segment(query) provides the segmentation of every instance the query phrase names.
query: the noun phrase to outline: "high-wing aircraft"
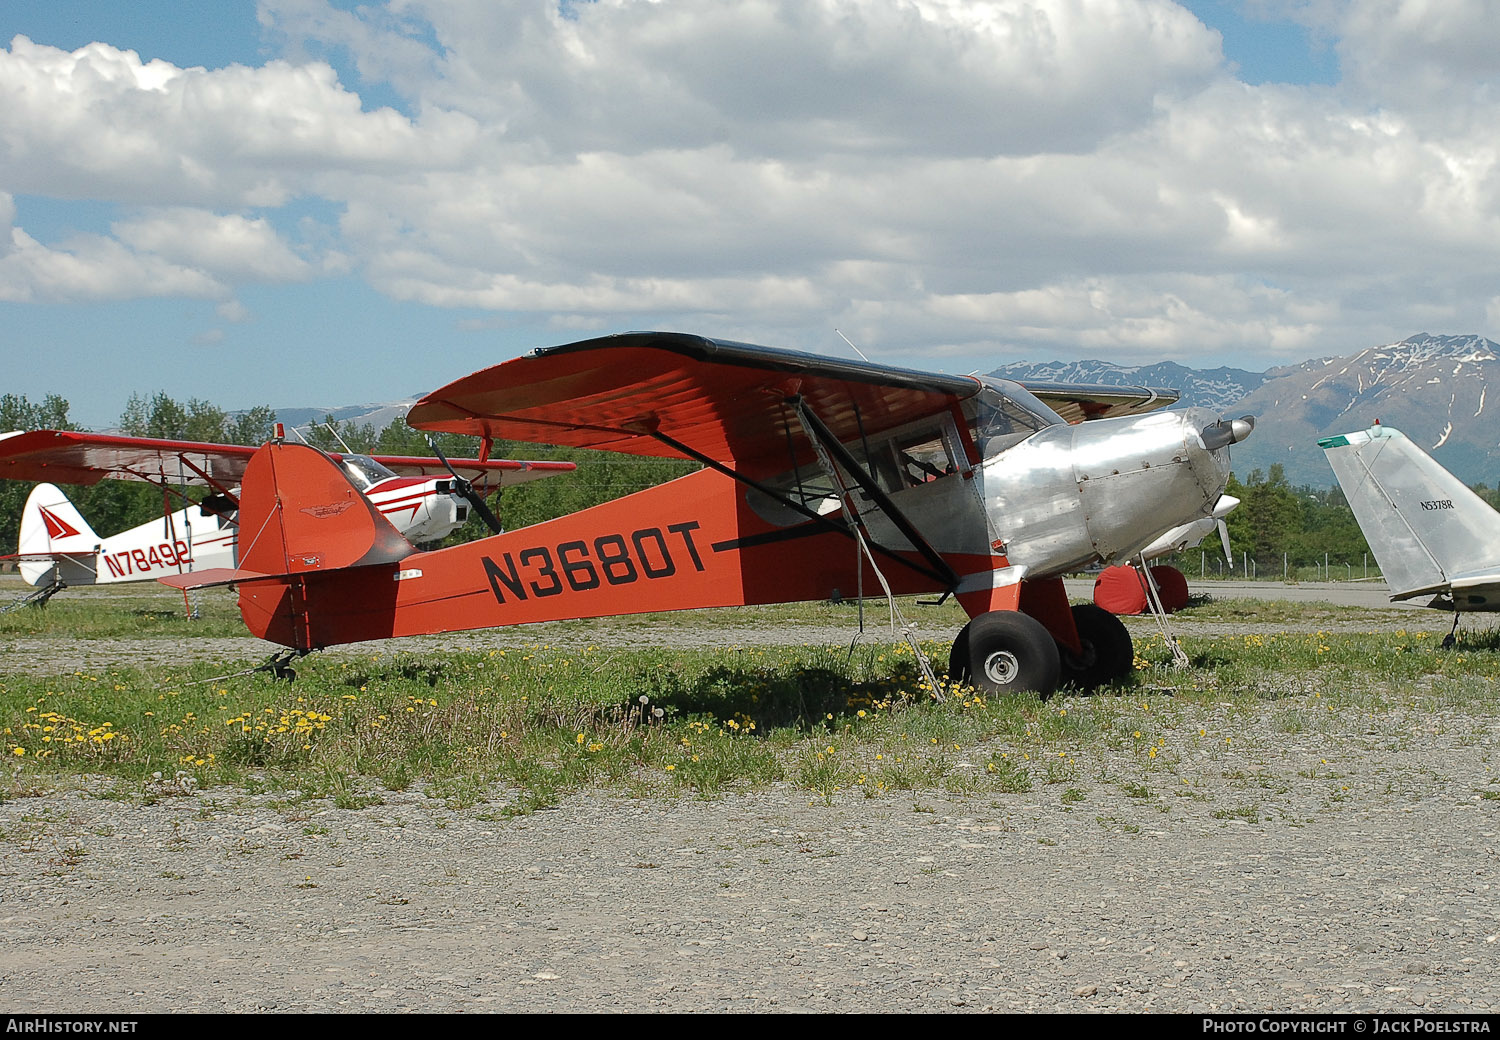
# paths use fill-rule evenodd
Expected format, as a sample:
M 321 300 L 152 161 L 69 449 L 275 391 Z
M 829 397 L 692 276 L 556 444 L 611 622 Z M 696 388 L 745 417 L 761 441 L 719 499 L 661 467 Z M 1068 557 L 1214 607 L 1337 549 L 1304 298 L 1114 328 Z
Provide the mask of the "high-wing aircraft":
M 1500 610 L 1500 514 L 1395 428 L 1377 425 L 1366 430 L 1327 438 L 1319 441 L 1389 587 L 1393 601 L 1432 596 L 1426 606 L 1455 612 L 1455 627 L 1458 612 Z
M 104 478 L 148 481 L 172 493 L 184 486 L 207 486 L 214 492 L 206 498 L 115 536 L 99 538 L 60 489 L 50 482 L 39 483 L 31 492 L 21 518 L 17 558 L 22 576 L 45 597 L 60 587 L 140 581 L 207 568 L 234 567 L 238 534 L 236 489 L 256 449 L 250 447 L 46 430 L 0 434 L 0 477 L 93 485 Z M 471 485 L 478 479 L 489 490 L 574 470 L 572 462 L 535 462 L 378 456 L 347 453 L 331 457 L 355 486 L 404 537 L 412 541 L 436 541 L 462 525 L 483 500 Z
M 952 592 L 972 618 L 954 643 L 949 670 L 991 690 L 1053 690 L 1062 680 L 1090 688 L 1130 672 L 1134 652 L 1124 623 L 1092 605 L 1070 608 L 1061 575 L 1093 561 L 1131 557 L 1172 527 L 1211 515 L 1229 476 L 1229 446 L 1251 435 L 1254 419 L 1225 420 L 1208 410 L 1144 411 L 1167 403 L 1158 393 L 1103 387 L 1034 393 L 1009 381 L 912 371 L 672 333 L 629 333 L 541 350 L 458 380 L 418 401 L 406 420 L 413 428 L 695 460 L 704 470 L 571 515 L 446 549 L 419 553 L 365 500 L 336 461 L 308 446 L 271 440 L 249 461 L 240 498 L 242 545 L 238 567 L 162 578 L 168 585 L 236 584 L 248 629 L 289 649 L 282 659 L 344 642 L 572 618 L 819 599 L 880 584 L 892 593 Z M 1079 416 L 1100 418 L 1070 424 L 1042 396 Z
M 1224 420 L 1209 410 L 1144 411 L 1168 402 L 1153 392 L 1090 388 L 1032 393 L 1015 382 L 936 374 L 672 333 L 630 333 L 544 349 L 460 379 L 420 399 L 407 422 L 422 429 L 697 460 L 702 471 L 568 516 L 431 553 L 417 551 L 363 498 L 337 462 L 310 447 L 273 440 L 255 453 L 242 479 L 240 560 L 235 568 L 161 579 L 177 587 L 233 582 L 249 630 L 289 648 L 279 664 L 316 648 L 377 638 L 675 609 L 824 599 L 881 584 L 891 593 L 952 592 L 972 619 L 953 644 L 949 670 L 987 689 L 1052 691 L 1062 680 L 1089 688 L 1127 673 L 1134 663 L 1130 637 L 1119 620 L 1091 605 L 1070 609 L 1060 576 L 1092 561 L 1128 558 L 1172 527 L 1210 515 L 1228 479 L 1228 446 L 1250 435 L 1253 419 Z M 1043 397 L 1078 415 L 1101 417 L 1071 425 Z

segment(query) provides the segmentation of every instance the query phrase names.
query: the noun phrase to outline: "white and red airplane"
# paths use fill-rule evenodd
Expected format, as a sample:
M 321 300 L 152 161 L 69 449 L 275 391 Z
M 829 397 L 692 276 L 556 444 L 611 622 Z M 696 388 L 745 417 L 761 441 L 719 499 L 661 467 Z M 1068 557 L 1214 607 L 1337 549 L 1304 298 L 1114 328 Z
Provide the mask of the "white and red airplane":
M 142 581 L 209 568 L 235 567 L 238 551 L 238 485 L 256 449 L 251 447 L 59 431 L 0 433 L 0 478 L 44 481 L 33 488 L 22 514 L 16 558 L 23 577 L 46 595 L 60 587 Z M 483 510 L 482 496 L 490 490 L 575 470 L 575 463 L 399 457 L 348 453 L 330 456 L 349 480 L 408 541 L 435 542 L 465 523 L 474 509 Z M 122 533 L 100 538 L 53 481 L 90 485 L 107 478 L 148 481 L 171 493 L 186 485 L 212 488 L 210 496 Z
M 289 676 L 291 658 L 323 647 L 378 638 L 653 611 L 825 599 L 879 584 L 892 593 L 951 592 L 972 618 L 953 642 L 948 672 L 992 691 L 1099 686 L 1133 668 L 1132 638 L 1119 619 L 1090 603 L 1070 608 L 1061 576 L 1092 563 L 1130 559 L 1176 526 L 1212 517 L 1229 475 L 1228 447 L 1251 434 L 1253 418 L 1227 420 L 1204 408 L 1156 412 L 1176 395 L 1121 387 L 1026 387 L 1006 380 L 915 371 L 673 333 L 640 332 L 548 348 L 473 374 L 426 395 L 407 415 L 412 428 L 554 444 L 698 461 L 702 471 L 571 515 L 453 547 L 419 552 L 363 497 L 338 460 L 310 447 L 273 439 L 256 452 L 244 472 L 240 517 L 243 547 L 236 567 L 162 578 L 176 588 L 234 583 L 248 629 L 289 649 L 267 666 Z

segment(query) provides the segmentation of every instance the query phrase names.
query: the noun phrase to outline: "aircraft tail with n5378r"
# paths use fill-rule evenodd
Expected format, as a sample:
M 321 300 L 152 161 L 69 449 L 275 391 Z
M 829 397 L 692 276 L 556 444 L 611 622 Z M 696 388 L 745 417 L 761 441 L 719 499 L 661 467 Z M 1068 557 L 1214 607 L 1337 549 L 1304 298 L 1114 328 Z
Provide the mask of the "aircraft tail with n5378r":
M 1367 430 L 1328 438 L 1319 441 L 1389 586 L 1393 601 L 1433 596 L 1428 606 L 1458 612 L 1500 610 L 1500 514 L 1395 428 L 1376 425 Z

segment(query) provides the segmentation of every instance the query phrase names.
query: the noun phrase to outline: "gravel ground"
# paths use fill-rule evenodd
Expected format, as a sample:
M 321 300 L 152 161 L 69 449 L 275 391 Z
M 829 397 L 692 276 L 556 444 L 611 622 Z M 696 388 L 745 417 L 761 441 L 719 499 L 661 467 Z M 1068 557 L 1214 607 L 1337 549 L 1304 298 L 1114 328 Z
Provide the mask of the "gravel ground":
M 417 791 L 381 792 L 382 803 L 354 811 L 317 799 L 159 784 L 148 802 L 110 800 L 105 783 L 53 790 L 0 804 L 0 992 L 8 1012 L 283 1011 L 1391 1011 L 1481 1012 L 1500 1007 L 1500 917 L 1493 739 L 1481 716 L 1353 718 L 1300 734 L 1202 708 L 1210 734 L 1170 770 L 1137 785 L 1140 762 L 1079 761 L 1075 779 L 1022 793 L 839 795 L 831 805 L 785 786 L 711 801 L 578 795 L 552 810 L 507 817 L 501 790 L 487 803 L 456 809 Z
M 532 815 L 507 816 L 504 790 L 480 804 L 458 808 L 410 789 L 359 811 L 286 792 L 257 795 L 161 782 L 146 799 L 115 800 L 106 781 L 61 785 L 0 802 L 0 1002 L 8 1012 L 297 1011 L 1287 1011 L 1488 1012 L 1500 1006 L 1500 869 L 1492 712 L 1469 709 L 1320 720 L 1292 733 L 1276 713 L 1180 706 L 1207 736 L 1187 742 L 1172 769 L 1146 775 L 1139 759 L 1080 758 L 1070 779 L 1024 792 L 839 794 L 831 805 L 785 786 L 708 801 L 584 794 Z M 255 659 L 262 649 L 249 640 L 153 641 L 148 658 Z M 819 643 L 818 630 L 778 630 L 764 638 Z M 761 638 L 749 629 L 723 636 L 739 643 Z M 40 651 L 11 645 L 8 661 Z

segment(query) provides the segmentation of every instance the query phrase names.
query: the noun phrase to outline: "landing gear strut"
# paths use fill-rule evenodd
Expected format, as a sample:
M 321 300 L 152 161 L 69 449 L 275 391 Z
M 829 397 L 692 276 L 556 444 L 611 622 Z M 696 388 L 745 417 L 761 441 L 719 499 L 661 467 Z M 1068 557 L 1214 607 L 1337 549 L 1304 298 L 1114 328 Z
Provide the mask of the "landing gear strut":
M 287 649 L 274 654 L 267 662 L 258 667 L 254 671 L 269 671 L 275 679 L 291 682 L 295 681 L 297 674 L 295 669 L 290 664 L 295 660 L 306 655 L 308 651 L 304 650 Z
M 1455 611 L 1453 624 L 1447 636 L 1442 641 L 1440 646 L 1444 649 L 1450 649 L 1457 645 L 1457 641 L 1456 634 L 1460 619 L 1459 611 Z
M 0 609 L 0 613 L 7 613 L 22 606 L 45 607 L 51 597 L 67 588 L 66 583 L 59 579 L 55 579 L 49 584 L 31 592 Z

